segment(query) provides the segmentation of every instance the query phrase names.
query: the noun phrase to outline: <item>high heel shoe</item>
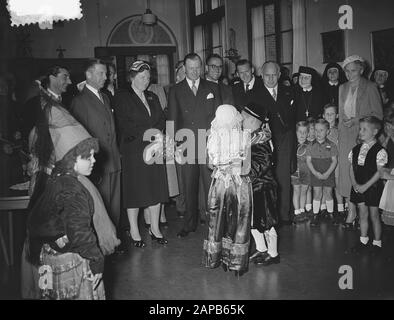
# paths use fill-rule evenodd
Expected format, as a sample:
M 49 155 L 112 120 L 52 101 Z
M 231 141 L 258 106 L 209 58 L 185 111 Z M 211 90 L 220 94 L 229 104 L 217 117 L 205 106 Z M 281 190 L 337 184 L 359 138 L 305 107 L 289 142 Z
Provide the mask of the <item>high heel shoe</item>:
M 163 237 L 159 238 L 154 235 L 151 229 L 149 229 L 149 233 L 151 237 L 151 239 L 156 241 L 160 244 L 164 245 L 168 243 L 168 240 Z
M 146 246 L 145 242 L 141 240 L 135 240 L 131 238 L 131 242 L 133 246 L 138 248 L 142 248 Z

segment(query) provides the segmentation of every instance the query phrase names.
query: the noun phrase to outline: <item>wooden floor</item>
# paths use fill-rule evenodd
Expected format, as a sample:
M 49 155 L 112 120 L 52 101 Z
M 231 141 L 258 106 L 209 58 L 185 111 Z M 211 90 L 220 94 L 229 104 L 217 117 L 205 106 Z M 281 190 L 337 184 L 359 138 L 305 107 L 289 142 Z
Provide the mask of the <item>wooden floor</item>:
M 200 226 L 196 233 L 191 233 L 186 239 L 176 239 L 176 233 L 180 229 L 182 220 L 176 216 L 174 207 L 168 207 L 167 213 L 170 228 L 162 230 L 170 242 L 165 247 L 152 242 L 147 231 L 141 222 L 142 237 L 148 245 L 144 248 L 131 248 L 128 253 L 111 257 L 107 260 L 105 275 L 107 299 L 181 300 L 185 299 L 200 300 L 213 299 L 224 300 L 231 299 L 252 300 L 275 299 L 394 299 L 394 232 L 392 227 L 385 227 L 383 239 L 384 250 L 380 257 L 374 258 L 367 254 L 358 256 L 345 254 L 345 250 L 358 241 L 358 231 L 346 231 L 339 226 L 334 226 L 329 222 L 323 222 L 320 227 L 311 227 L 307 224 L 295 226 L 285 226 L 279 229 L 279 249 L 281 256 L 281 264 L 265 267 L 252 264 L 246 274 L 239 278 L 235 277 L 233 273 L 225 272 L 221 268 L 207 269 L 201 266 L 202 248 L 205 226 Z M 19 299 L 19 262 L 12 268 L 6 268 L 1 256 L 0 299 Z M 340 278 L 344 275 L 339 273 L 341 266 L 353 271 L 352 289 L 341 290 L 339 286 Z M 23 228 L 23 215 L 19 215 L 19 225 Z M 17 244 L 20 251 L 22 239 L 18 239 Z

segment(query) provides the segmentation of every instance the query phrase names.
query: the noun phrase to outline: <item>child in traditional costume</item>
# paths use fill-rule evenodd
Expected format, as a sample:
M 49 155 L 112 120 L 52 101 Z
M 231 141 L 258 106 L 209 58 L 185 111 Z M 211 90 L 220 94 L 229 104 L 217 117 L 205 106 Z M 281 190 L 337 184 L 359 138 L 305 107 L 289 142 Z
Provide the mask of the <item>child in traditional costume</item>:
M 208 138 L 207 147 L 210 165 L 213 169 L 211 184 L 208 197 L 208 234 L 204 242 L 203 266 L 210 268 L 215 268 L 221 265 L 226 270 L 235 271 L 236 276 L 244 274 L 248 269 L 248 255 L 250 236 L 250 222 L 252 211 L 252 188 L 250 180 L 247 174 L 249 168 L 245 166 L 247 157 L 248 147 L 250 143 L 250 135 L 242 130 L 242 117 L 232 105 L 222 105 L 217 108 L 215 119 L 211 122 L 211 131 Z
M 90 175 L 95 162 L 94 153 L 98 151 L 98 141 L 90 136 L 88 132 L 69 114 L 60 109 L 53 109 L 52 115 L 58 118 L 49 129 L 54 147 L 54 155 L 57 161 L 43 192 L 39 197 L 30 212 L 27 224 L 29 250 L 28 255 L 30 262 L 39 267 L 39 282 L 42 298 L 55 299 L 105 299 L 105 295 L 102 277 L 104 266 L 104 254 L 110 253 L 119 242 L 115 235 L 115 231 L 107 216 L 102 200 L 96 188 L 86 177 Z
M 252 183 L 253 191 L 253 214 L 251 228 L 251 232 L 256 244 L 256 251 L 250 255 L 250 262 L 260 265 L 266 266 L 279 263 L 280 259 L 277 248 L 277 234 L 275 228 L 278 222 L 278 218 L 277 201 L 278 197 L 277 192 L 277 183 L 274 177 L 272 162 L 272 155 L 271 132 L 269 128 L 265 123 L 262 127 L 263 120 L 258 109 L 253 106 L 243 108 L 242 115 L 244 119 L 243 124 L 243 129 L 251 132 L 251 167 L 249 175 Z

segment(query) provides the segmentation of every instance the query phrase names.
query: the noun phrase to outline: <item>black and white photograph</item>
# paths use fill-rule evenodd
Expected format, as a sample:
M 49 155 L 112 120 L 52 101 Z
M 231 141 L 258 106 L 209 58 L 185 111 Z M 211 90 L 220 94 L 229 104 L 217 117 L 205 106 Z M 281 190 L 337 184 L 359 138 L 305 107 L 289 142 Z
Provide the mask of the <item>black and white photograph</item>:
M 208 318 L 229 315 L 250 319 L 252 312 L 263 312 L 264 300 L 394 300 L 394 0 L 1 0 L 0 5 L 0 300 L 126 300 L 137 315 L 167 319 Z

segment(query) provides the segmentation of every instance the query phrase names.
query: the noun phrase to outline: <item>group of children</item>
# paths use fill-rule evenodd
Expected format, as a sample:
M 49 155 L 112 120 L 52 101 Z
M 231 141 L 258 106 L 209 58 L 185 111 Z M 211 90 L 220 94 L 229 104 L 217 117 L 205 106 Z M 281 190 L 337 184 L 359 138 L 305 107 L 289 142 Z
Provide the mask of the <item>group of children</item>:
M 297 167 L 291 178 L 293 189 L 294 223 L 301 223 L 310 219 L 312 225 L 318 225 L 320 221 L 319 212 L 326 215 L 333 220 L 334 224 L 338 224 L 343 217 L 345 211 L 343 199 L 336 191 L 335 187 L 338 180 L 338 172 L 337 168 L 338 158 L 338 130 L 336 126 L 337 116 L 337 106 L 328 103 L 324 108 L 323 118 L 315 120 L 309 117 L 307 121 L 299 121 L 296 125 L 297 146 L 296 151 L 297 163 Z M 334 210 L 334 204 L 333 191 L 335 191 L 337 210 Z
M 292 177 L 294 213 L 294 224 L 310 221 L 310 226 L 317 226 L 325 215 L 336 224 L 348 225 L 344 222 L 345 214 L 345 208 L 344 199 L 337 191 L 336 187 L 338 183 L 338 150 L 337 107 L 331 103 L 324 106 L 323 118 L 315 120 L 301 121 L 296 124 L 297 147 L 296 151 L 297 163 L 297 168 Z M 384 131 L 382 132 L 382 121 L 372 115 L 359 119 L 360 125 L 358 140 L 348 156 L 348 160 L 351 164 L 349 173 L 352 184 L 350 203 L 358 208 L 361 237 L 358 244 L 352 248 L 350 252 L 359 252 L 367 248 L 369 219 L 371 220 L 374 237 L 372 244 L 372 252 L 379 252 L 381 245 L 381 238 L 382 228 L 379 208 L 383 210 L 382 218 L 385 223 L 394 225 L 394 203 L 392 199 L 394 188 L 391 181 L 394 177 L 392 173 L 393 164 L 387 161 L 394 158 L 394 129 L 394 115 L 390 110 L 384 119 Z M 333 194 L 335 197 L 337 207 L 335 211 Z M 384 179 L 389 181 L 384 185 Z

